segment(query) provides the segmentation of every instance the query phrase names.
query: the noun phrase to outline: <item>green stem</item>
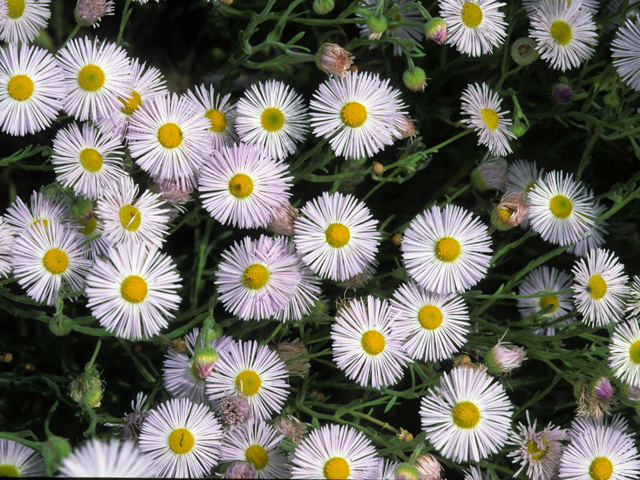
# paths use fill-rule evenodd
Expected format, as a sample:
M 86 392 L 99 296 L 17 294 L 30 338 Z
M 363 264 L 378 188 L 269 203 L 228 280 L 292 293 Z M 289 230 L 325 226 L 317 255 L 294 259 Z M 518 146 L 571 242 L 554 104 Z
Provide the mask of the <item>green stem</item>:
M 124 29 L 129 18 L 132 12 L 132 9 L 129 9 L 131 0 L 126 0 L 125 5 L 123 11 L 122 18 L 117 39 L 116 43 L 119 47 L 122 40 Z
M 44 423 L 44 430 L 46 435 L 50 438 L 54 436 L 50 430 L 49 427 L 50 421 L 53 414 L 59 404 L 59 400 L 56 400 L 51 408 L 48 413 Z
M 98 338 L 98 342 L 97 343 L 93 354 L 89 362 L 85 368 L 85 370 L 92 367 L 96 359 L 100 349 L 101 345 L 101 338 Z
M 63 44 L 62 47 L 65 47 L 68 42 L 77 34 L 81 27 L 81 25 L 77 24 L 76 25 L 74 29 L 67 38 Z

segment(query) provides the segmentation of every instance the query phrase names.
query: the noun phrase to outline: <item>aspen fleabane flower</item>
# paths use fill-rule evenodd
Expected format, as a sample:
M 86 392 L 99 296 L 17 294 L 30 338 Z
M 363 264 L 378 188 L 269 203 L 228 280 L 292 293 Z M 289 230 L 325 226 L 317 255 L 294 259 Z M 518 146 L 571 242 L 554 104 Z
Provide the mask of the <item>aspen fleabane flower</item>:
M 226 146 L 229 147 L 238 142 L 238 136 L 235 130 L 236 110 L 236 105 L 229 102 L 230 94 L 223 96 L 215 93 L 215 89 L 211 86 L 207 89 L 204 84 L 194 88 L 194 91 L 188 90 L 187 95 L 194 109 L 208 119 L 210 123 L 208 131 L 212 139 L 214 151 Z
M 51 15 L 50 8 L 50 0 L 3 0 L 0 4 L 0 40 L 9 43 L 18 43 L 27 44 L 33 41 L 40 33 L 40 29 L 44 29 L 48 26 L 48 21 Z
M 615 377 L 633 387 L 640 387 L 640 327 L 637 320 L 633 318 L 615 327 L 609 346 L 610 354 L 608 359 L 610 368 L 613 372 Z
M 0 477 L 17 477 L 44 476 L 43 461 L 41 456 L 34 450 L 30 448 L 13 441 L 5 439 L 0 439 Z
M 62 460 L 59 470 L 62 477 L 83 477 L 87 478 L 110 477 L 114 478 L 121 477 L 144 477 L 157 476 L 156 467 L 151 457 L 142 453 L 134 441 L 127 441 L 121 442 L 115 438 L 105 441 L 95 438 L 78 447 L 68 456 Z

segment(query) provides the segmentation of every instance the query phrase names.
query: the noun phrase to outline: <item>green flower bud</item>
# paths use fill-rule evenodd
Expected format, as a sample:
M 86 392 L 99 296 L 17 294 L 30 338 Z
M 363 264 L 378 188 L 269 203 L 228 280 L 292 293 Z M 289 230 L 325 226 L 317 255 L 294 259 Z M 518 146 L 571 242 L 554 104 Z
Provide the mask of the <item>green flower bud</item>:
M 102 392 L 100 388 L 92 388 L 85 393 L 83 401 L 86 406 L 90 408 L 96 408 L 100 406 L 102 397 Z
M 425 72 L 422 68 L 416 67 L 415 66 L 413 70 L 409 69 L 404 72 L 403 77 L 403 81 L 405 85 L 409 89 L 414 92 L 423 91 L 427 85 L 427 80 Z
M 54 436 L 50 436 L 47 441 L 42 444 L 43 451 L 42 451 L 45 467 L 46 476 L 53 476 L 62 460 L 70 454 L 71 447 L 68 441 L 62 437 Z
M 315 13 L 320 15 L 324 15 L 330 12 L 335 8 L 335 4 L 334 0 L 314 0 L 313 5 L 313 9 Z
M 219 358 L 215 349 L 211 347 L 198 347 L 195 351 L 193 361 L 198 377 L 203 380 L 208 377 Z
M 366 24 L 369 29 L 370 33 L 369 38 L 371 40 L 378 40 L 387 29 L 388 24 L 385 17 L 377 18 L 379 17 L 372 16 L 367 19 Z
M 70 319 L 62 314 L 56 314 L 49 323 L 49 328 L 52 333 L 57 336 L 65 336 L 71 331 L 72 327 L 72 323 Z
M 79 219 L 85 221 L 91 219 L 93 215 L 93 202 L 85 197 L 79 196 L 75 197 L 70 206 L 70 212 L 71 216 L 75 219 Z
M 396 480 L 419 480 L 419 473 L 418 469 L 414 466 L 407 463 L 402 463 L 397 466 L 394 472 L 394 476 Z
M 434 17 L 426 24 L 424 30 L 425 36 L 433 41 L 439 45 L 443 43 L 446 39 L 448 34 L 447 30 L 447 26 L 445 22 L 442 18 L 438 17 Z

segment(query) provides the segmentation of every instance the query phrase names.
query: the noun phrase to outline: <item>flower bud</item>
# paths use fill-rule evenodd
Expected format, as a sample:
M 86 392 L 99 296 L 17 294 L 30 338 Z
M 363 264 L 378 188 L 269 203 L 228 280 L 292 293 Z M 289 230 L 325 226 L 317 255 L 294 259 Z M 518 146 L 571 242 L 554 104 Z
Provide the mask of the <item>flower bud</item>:
M 613 398 L 614 392 L 613 386 L 607 377 L 601 376 L 594 379 L 589 386 L 591 394 L 596 398 L 602 400 L 608 400 Z
M 412 68 L 414 69 L 408 69 L 404 72 L 403 77 L 403 81 L 405 85 L 409 89 L 414 92 L 423 91 L 427 85 L 427 80 L 425 71 L 421 68 L 417 67 Z
M 385 169 L 383 165 L 377 162 L 373 162 L 372 166 L 372 170 L 374 174 L 379 175 L 383 173 Z
M 53 476 L 62 460 L 69 455 L 71 451 L 71 447 L 68 441 L 61 437 L 55 436 L 51 436 L 42 445 L 42 453 L 44 461 L 46 476 Z
M 396 468 L 394 474 L 394 478 L 397 480 L 419 480 L 419 473 L 418 469 L 414 466 L 408 463 L 400 463 Z
M 293 360 L 297 357 L 308 353 L 307 349 L 299 339 L 296 339 L 292 342 L 284 342 L 279 344 L 276 348 L 276 353 L 285 364 L 290 376 L 298 376 L 302 378 L 306 377 L 308 375 L 310 367 L 310 362 L 308 358 Z
M 420 480 L 441 480 L 441 472 L 443 468 L 436 458 L 429 454 L 422 454 L 417 457 L 414 464 L 418 471 Z
M 441 17 L 435 17 L 426 23 L 424 30 L 425 32 L 425 36 L 439 45 L 443 43 L 446 39 L 448 34 L 447 30 L 447 26 L 445 22 Z
M 562 83 L 558 83 L 553 87 L 552 92 L 552 97 L 555 102 L 564 105 L 571 103 L 573 92 L 572 88 L 568 84 Z
M 275 233 L 282 235 L 293 235 L 294 233 L 295 222 L 297 219 L 299 214 L 299 210 L 287 203 L 286 204 L 282 204 L 274 214 L 269 223 L 268 228 Z
M 388 23 L 385 17 L 383 16 L 379 18 L 375 16 L 372 16 L 367 19 L 366 24 L 369 29 L 370 33 L 369 38 L 371 40 L 378 40 L 387 29 Z
M 93 202 L 87 198 L 80 196 L 76 196 L 70 204 L 69 209 L 71 217 L 85 222 L 90 220 L 93 216 Z
M 529 204 L 522 200 L 522 193 L 506 193 L 502 198 L 500 202 L 494 209 L 491 216 L 491 222 L 494 227 L 499 230 L 504 231 L 508 230 L 518 225 L 528 217 L 529 209 Z
M 396 233 L 391 237 L 391 241 L 394 245 L 399 246 L 401 245 L 403 236 L 402 237 L 402 233 Z
M 324 15 L 330 12 L 335 8 L 335 4 L 334 0 L 314 0 L 313 5 L 313 9 L 315 13 L 320 15 Z
M 52 333 L 57 336 L 65 336 L 70 332 L 72 328 L 72 324 L 71 320 L 67 317 L 60 313 L 61 314 L 55 314 L 51 321 L 49 323 L 49 328 Z
M 236 461 L 230 465 L 227 469 L 225 473 L 225 478 L 230 479 L 253 479 L 257 478 L 256 471 L 252 465 L 248 463 L 240 461 Z
M 88 26 L 92 25 L 95 27 L 103 16 L 108 15 L 113 15 L 113 0 L 78 0 L 74 13 L 77 23 L 81 26 Z
M 353 64 L 354 56 L 343 48 L 336 44 L 324 43 L 317 52 L 316 57 L 316 64 L 318 68 L 330 75 L 345 77 L 351 75 L 351 65 Z
M 217 351 L 211 347 L 198 347 L 194 353 L 193 361 L 198 377 L 203 380 L 207 378 L 213 369 L 218 359 Z
M 87 407 L 92 408 L 96 408 L 100 406 L 102 397 L 102 392 L 101 388 L 91 388 L 84 394 L 83 402 Z
M 505 190 L 508 177 L 508 165 L 505 158 L 499 157 L 494 157 L 483 162 L 471 172 L 471 180 L 474 187 L 480 191 L 492 190 Z
M 509 373 L 516 368 L 520 367 L 522 363 L 526 358 L 526 354 L 523 348 L 507 344 L 498 343 L 486 354 L 484 362 L 489 372 L 495 374 Z
M 531 64 L 539 58 L 539 54 L 536 50 L 537 44 L 533 38 L 523 37 L 516 40 L 511 47 L 511 58 L 519 65 L 525 66 Z

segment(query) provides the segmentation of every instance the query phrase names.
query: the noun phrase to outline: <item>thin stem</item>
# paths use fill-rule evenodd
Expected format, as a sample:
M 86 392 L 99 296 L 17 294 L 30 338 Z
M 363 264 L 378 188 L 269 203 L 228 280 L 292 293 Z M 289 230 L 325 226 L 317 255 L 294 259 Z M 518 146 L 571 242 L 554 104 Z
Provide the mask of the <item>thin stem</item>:
M 101 345 L 101 338 L 98 338 L 98 342 L 97 343 L 93 354 L 89 362 L 85 368 L 85 369 L 90 368 L 92 367 L 96 359 L 100 349 Z
M 120 46 L 125 26 L 133 10 L 129 8 L 131 0 L 126 0 L 123 12 L 122 18 L 116 43 L 119 47 Z
M 77 34 L 81 27 L 81 25 L 77 23 L 74 29 L 70 34 L 63 44 L 62 47 L 66 46 L 67 43 Z

